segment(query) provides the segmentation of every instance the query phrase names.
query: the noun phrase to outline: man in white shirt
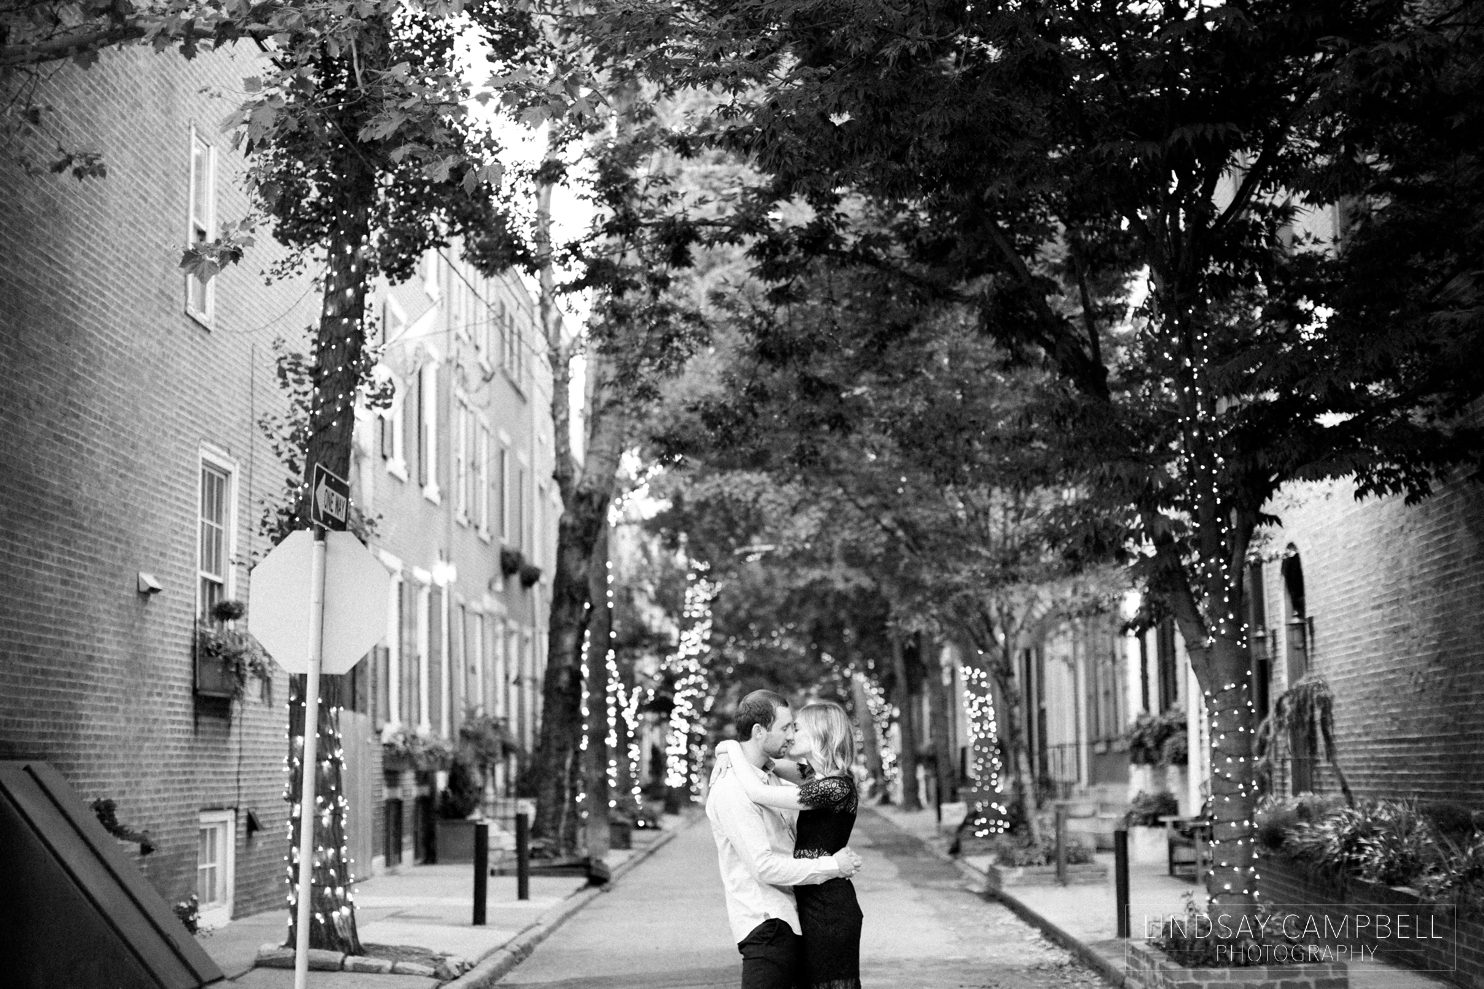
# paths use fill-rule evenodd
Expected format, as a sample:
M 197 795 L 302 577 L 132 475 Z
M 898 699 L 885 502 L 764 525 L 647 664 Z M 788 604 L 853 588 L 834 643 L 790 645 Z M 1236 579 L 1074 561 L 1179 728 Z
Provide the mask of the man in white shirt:
M 716 842 L 730 925 L 743 959 L 741 989 L 792 989 L 802 982 L 802 949 L 793 886 L 816 884 L 835 878 L 854 876 L 862 861 L 848 848 L 825 858 L 793 859 L 795 813 L 753 804 L 733 774 L 752 771 L 770 785 L 790 785 L 769 772 L 773 760 L 786 756 L 797 726 L 788 701 L 772 691 L 759 690 L 745 696 L 739 704 L 734 721 L 747 764 L 724 767 L 712 781 L 705 807 Z

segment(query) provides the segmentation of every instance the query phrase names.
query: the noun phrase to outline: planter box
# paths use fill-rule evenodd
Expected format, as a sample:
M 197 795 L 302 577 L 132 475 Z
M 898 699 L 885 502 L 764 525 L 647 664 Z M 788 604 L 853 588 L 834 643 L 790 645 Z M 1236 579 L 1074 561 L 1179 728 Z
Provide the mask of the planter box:
M 626 822 L 612 821 L 609 825 L 609 843 L 611 848 L 615 850 L 628 850 L 632 848 L 632 826 Z
M 1267 989 L 1280 986 L 1284 989 L 1349 989 L 1347 965 L 1339 961 L 1314 962 L 1297 965 L 1262 965 L 1241 967 L 1186 968 L 1159 949 L 1141 940 L 1132 940 L 1127 943 L 1126 960 L 1128 984 L 1144 989 Z
M 474 859 L 475 841 L 477 820 L 437 819 L 436 824 L 436 860 L 439 864 L 458 863 L 472 863 Z
M 230 699 L 236 694 L 237 686 L 234 667 L 227 661 L 216 657 L 197 656 L 196 663 L 195 692 L 201 696 Z
M 991 863 L 986 867 L 987 889 L 994 890 L 1015 886 L 1058 885 L 1055 865 L 1012 867 Z M 1109 870 L 1105 864 L 1095 862 L 1066 866 L 1066 881 L 1068 885 L 1086 885 L 1106 882 Z
M 1454 907 L 1432 904 L 1410 888 L 1385 886 L 1359 879 L 1318 872 L 1281 854 L 1265 854 L 1260 874 L 1262 894 L 1274 910 L 1291 913 L 1352 932 L 1357 929 L 1357 918 L 1366 918 L 1369 936 L 1339 942 L 1373 949 L 1381 961 L 1433 974 L 1468 989 L 1484 989 L 1484 919 L 1473 915 L 1460 915 Z M 1376 918 L 1390 918 L 1390 936 L 1376 936 Z
M 1167 866 L 1168 858 L 1167 831 L 1163 826 L 1132 826 L 1128 828 L 1128 850 L 1130 859 L 1133 863 Z

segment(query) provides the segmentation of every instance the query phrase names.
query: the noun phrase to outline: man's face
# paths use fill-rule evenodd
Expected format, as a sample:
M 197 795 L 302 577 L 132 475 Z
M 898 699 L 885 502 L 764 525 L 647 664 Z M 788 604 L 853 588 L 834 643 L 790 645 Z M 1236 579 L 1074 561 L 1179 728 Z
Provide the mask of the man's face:
M 767 730 L 762 742 L 762 748 L 769 759 L 784 758 L 793 742 L 797 729 L 797 725 L 789 705 L 775 707 L 775 715 L 772 727 Z

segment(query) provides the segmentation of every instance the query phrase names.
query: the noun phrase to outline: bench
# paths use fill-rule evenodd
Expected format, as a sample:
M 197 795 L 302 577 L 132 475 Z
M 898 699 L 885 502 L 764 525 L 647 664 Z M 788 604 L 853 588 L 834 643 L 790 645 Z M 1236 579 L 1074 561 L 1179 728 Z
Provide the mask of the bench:
M 1161 816 L 1160 821 L 1165 825 L 1168 860 L 1168 874 L 1173 877 L 1189 867 L 1191 881 L 1199 883 L 1211 868 L 1211 853 L 1212 823 L 1207 808 L 1203 808 L 1200 816 L 1185 818 L 1174 816 Z

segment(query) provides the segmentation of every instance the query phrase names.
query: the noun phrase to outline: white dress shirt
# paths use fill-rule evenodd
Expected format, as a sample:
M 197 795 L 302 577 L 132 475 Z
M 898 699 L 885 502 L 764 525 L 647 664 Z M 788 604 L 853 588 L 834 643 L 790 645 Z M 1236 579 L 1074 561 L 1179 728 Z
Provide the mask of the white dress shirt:
M 793 859 L 795 812 L 760 806 L 749 799 L 734 773 L 751 772 L 768 785 L 783 785 L 777 777 L 747 763 L 734 761 L 712 784 L 705 803 L 715 842 L 733 939 L 740 944 L 758 925 L 769 919 L 782 919 L 797 933 L 801 932 L 792 886 L 818 884 L 843 875 L 832 856 L 810 859 Z

